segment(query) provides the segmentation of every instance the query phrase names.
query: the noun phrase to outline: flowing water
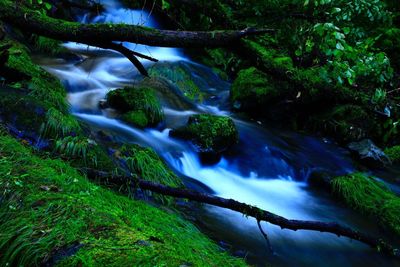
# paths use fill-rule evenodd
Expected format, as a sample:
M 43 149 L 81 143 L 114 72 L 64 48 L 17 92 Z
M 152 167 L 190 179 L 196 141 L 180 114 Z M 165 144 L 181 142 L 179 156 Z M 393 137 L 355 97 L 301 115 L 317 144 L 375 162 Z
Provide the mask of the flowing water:
M 71 105 L 71 112 L 95 129 L 104 130 L 112 134 L 115 141 L 137 143 L 154 148 L 177 173 L 188 180 L 188 186 L 194 186 L 194 181 L 218 196 L 235 199 L 270 211 L 292 219 L 334 221 L 373 233 L 378 232 L 365 218 L 356 216 L 350 211 L 332 202 L 327 195 L 314 191 L 307 186 L 308 174 L 313 170 L 325 170 L 338 175 L 353 171 L 352 162 L 345 151 L 326 140 L 288 132 L 278 131 L 260 123 L 238 118 L 230 112 L 228 99 L 230 84 L 222 80 L 208 68 L 189 60 L 181 50 L 170 48 L 147 47 L 134 44 L 126 44 L 131 48 L 159 59 L 160 63 L 152 63 L 146 60 L 142 61 L 147 68 L 155 64 L 170 66 L 180 66 L 189 71 L 193 79 L 207 96 L 202 104 L 192 103 L 177 93 L 173 95 L 178 101 L 169 101 L 170 95 L 164 93 L 162 101 L 166 118 L 165 124 L 161 128 L 141 130 L 127 125 L 113 117 L 113 113 L 99 109 L 98 104 L 108 91 L 139 81 L 141 77 L 126 58 L 114 52 L 67 42 L 66 47 L 82 57 L 74 61 L 59 59 L 40 59 L 40 63 L 49 71 L 61 79 L 68 90 L 68 99 Z M 196 216 L 201 223 L 201 227 L 213 238 L 220 241 L 221 246 L 228 247 L 237 255 L 246 257 L 251 264 L 262 265 L 269 263 L 278 266 L 391 266 L 395 264 L 363 244 L 330 234 L 301 231 L 294 232 L 263 223 L 263 227 L 268 234 L 275 253 L 270 253 L 255 221 L 240 214 L 229 210 L 208 206 L 197 211 Z M 169 128 L 184 124 L 190 114 L 206 113 L 232 116 L 240 134 L 240 142 L 215 165 L 203 165 L 190 144 L 168 137 Z M 100 23 L 104 22 L 137 24 L 152 27 L 159 27 L 147 12 L 127 10 L 114 1 L 105 1 L 106 11 L 96 17 L 82 16 L 80 21 Z

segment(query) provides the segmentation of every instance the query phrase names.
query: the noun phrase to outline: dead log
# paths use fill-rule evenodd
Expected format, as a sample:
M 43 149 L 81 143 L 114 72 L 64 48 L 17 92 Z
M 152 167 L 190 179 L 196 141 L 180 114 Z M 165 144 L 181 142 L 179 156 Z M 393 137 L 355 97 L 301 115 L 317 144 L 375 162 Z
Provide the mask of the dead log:
M 115 185 L 133 187 L 151 191 L 155 193 L 178 198 L 183 198 L 194 201 L 232 210 L 238 212 L 242 213 L 247 216 L 255 218 L 258 222 L 263 221 L 279 226 L 282 229 L 287 229 L 295 231 L 300 230 L 306 230 L 324 232 L 335 234 L 339 237 L 342 236 L 362 242 L 383 253 L 400 258 L 400 252 L 391 245 L 383 240 L 352 229 L 334 222 L 307 221 L 305 220 L 291 220 L 254 206 L 250 205 L 231 199 L 227 199 L 208 194 L 185 189 L 175 188 L 135 178 L 130 176 L 116 175 L 111 175 L 107 173 L 91 169 L 85 169 L 84 171 L 90 179 L 101 179 L 102 182 L 110 183 Z

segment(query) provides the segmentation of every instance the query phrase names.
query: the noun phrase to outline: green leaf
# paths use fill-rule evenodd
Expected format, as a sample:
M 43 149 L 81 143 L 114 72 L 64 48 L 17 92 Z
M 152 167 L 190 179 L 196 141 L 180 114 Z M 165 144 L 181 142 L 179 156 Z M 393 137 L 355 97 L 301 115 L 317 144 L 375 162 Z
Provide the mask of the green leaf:
M 339 42 L 336 44 L 336 49 L 341 50 L 343 51 L 344 49 L 343 45 Z

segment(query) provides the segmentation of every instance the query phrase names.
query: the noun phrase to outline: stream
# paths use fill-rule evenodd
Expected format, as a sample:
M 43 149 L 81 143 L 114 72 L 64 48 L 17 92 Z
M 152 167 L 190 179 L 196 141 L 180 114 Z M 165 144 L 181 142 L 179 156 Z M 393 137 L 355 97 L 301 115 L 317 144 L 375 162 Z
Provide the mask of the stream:
M 112 134 L 113 141 L 135 143 L 152 147 L 185 182 L 188 187 L 199 187 L 221 197 L 235 199 L 292 219 L 335 221 L 376 235 L 380 231 L 367 219 L 336 203 L 327 194 L 308 187 L 307 180 L 312 170 L 323 170 L 339 175 L 351 172 L 354 168 L 348 152 L 327 140 L 275 129 L 267 125 L 239 117 L 231 112 L 229 105 L 229 91 L 231 84 L 222 80 L 210 69 L 190 60 L 181 49 L 149 47 L 133 44 L 125 44 L 136 51 L 161 60 L 157 64 L 143 59 L 142 63 L 148 68 L 157 65 L 163 68 L 179 66 L 187 70 L 206 97 L 201 104 L 188 101 L 184 96 L 173 90 L 160 93 L 166 119 L 161 127 L 143 130 L 128 125 L 114 118 L 112 111 L 98 109 L 99 102 L 111 90 L 140 81 L 142 78 L 127 59 L 115 52 L 67 42 L 64 47 L 79 55 L 80 59 L 41 58 L 37 60 L 44 68 L 59 78 L 68 90 L 68 99 L 73 114 L 96 130 L 101 130 Z M 390 260 L 361 243 L 326 233 L 284 230 L 266 223 L 262 223 L 263 229 L 268 233 L 274 252 L 270 253 L 254 219 L 244 217 L 241 213 L 206 205 L 197 211 L 196 220 L 201 221 L 199 228 L 236 256 L 245 257 L 250 264 L 261 266 L 267 265 L 279 266 L 393 266 L 397 263 Z M 209 113 L 233 117 L 240 135 L 240 142 L 215 165 L 203 165 L 197 154 L 189 143 L 168 137 L 168 133 L 171 128 L 184 124 L 189 116 L 198 113 Z M 115 1 L 103 1 L 106 8 L 104 12 L 96 17 L 83 16 L 78 19 L 86 23 L 90 22 L 101 23 L 106 22 L 136 24 L 160 28 L 156 21 L 145 11 L 124 9 Z

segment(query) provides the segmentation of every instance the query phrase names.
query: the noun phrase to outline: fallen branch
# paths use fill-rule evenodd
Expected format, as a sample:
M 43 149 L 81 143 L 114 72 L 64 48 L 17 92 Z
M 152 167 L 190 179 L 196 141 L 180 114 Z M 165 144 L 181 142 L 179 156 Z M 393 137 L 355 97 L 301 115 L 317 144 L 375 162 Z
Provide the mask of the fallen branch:
M 262 209 L 231 199 L 227 199 L 204 193 L 183 189 L 175 188 L 127 176 L 118 176 L 120 175 L 111 176 L 107 173 L 91 169 L 84 169 L 89 178 L 100 179 L 104 182 L 110 183 L 122 186 L 137 187 L 144 190 L 148 190 L 157 193 L 178 198 L 183 198 L 228 209 L 242 213 L 247 216 L 255 218 L 258 222 L 265 221 L 278 226 L 282 229 L 297 230 L 307 230 L 331 233 L 336 235 L 350 238 L 362 242 L 379 251 L 392 256 L 400 257 L 399 251 L 389 244 L 382 240 L 352 229 L 334 222 L 326 222 L 299 220 L 291 220 Z

